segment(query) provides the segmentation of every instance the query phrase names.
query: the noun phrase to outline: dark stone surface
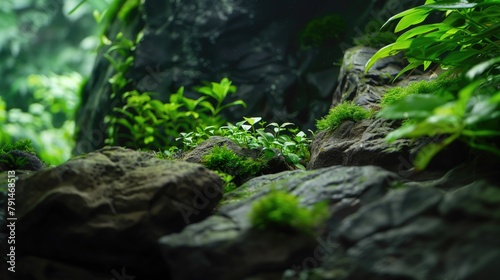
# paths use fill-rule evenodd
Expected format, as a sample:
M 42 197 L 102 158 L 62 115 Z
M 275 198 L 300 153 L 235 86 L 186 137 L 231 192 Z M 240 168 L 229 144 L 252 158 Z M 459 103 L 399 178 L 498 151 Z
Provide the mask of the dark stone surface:
M 71 160 L 57 167 L 36 172 L 18 180 L 16 186 L 16 201 L 22 202 L 17 205 L 16 250 L 18 274 L 21 279 L 83 279 L 78 273 L 83 270 L 113 277 L 110 273 L 114 268 L 119 272 L 123 266 L 134 276 L 149 278 L 160 274 L 167 275 L 168 271 L 160 262 L 161 257 L 156 245 L 157 238 L 166 234 L 179 231 L 188 224 L 201 220 L 213 211 L 222 195 L 222 183 L 219 176 L 199 165 L 185 162 L 176 162 L 156 159 L 153 155 L 116 147 L 108 147 Z
M 278 188 L 298 196 L 303 206 L 309 207 L 320 201 L 329 201 L 330 215 L 326 227 L 332 230 L 338 228 L 341 220 L 353 213 L 360 207 L 380 198 L 385 194 L 390 181 L 394 179 L 394 174 L 377 167 L 367 166 L 363 167 L 333 167 L 310 171 L 289 171 L 276 174 L 262 176 L 251 180 L 232 192 L 225 194 L 225 201 L 216 214 L 199 223 L 188 226 L 180 233 L 167 235 L 159 240 L 165 260 L 171 269 L 173 279 L 246 279 L 262 279 L 256 276 L 265 272 L 279 272 L 313 254 L 318 241 L 316 237 L 289 232 L 259 231 L 251 227 L 248 216 L 254 202 L 266 194 L 273 188 Z

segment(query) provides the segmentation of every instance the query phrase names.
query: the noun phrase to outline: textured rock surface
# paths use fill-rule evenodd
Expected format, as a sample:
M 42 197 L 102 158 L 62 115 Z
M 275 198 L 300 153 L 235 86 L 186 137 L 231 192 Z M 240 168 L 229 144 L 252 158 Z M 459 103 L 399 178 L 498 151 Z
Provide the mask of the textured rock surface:
M 365 167 L 334 167 L 311 171 L 292 171 L 258 177 L 249 181 L 238 189 L 226 195 L 226 201 L 216 214 L 199 223 L 187 226 L 182 232 L 165 236 L 159 240 L 165 258 L 172 270 L 172 279 L 241 279 L 264 272 L 279 272 L 296 263 L 300 263 L 304 257 L 312 254 L 317 242 L 313 237 L 281 232 L 254 230 L 249 223 L 248 216 L 253 203 L 267 193 L 274 187 L 281 188 L 300 197 L 301 203 L 306 207 L 325 200 L 329 201 L 331 216 L 327 226 L 331 228 L 337 228 L 340 220 L 354 212 L 360 207 L 383 196 L 389 184 L 394 178 L 393 174 L 376 167 L 367 166 Z
M 321 168 L 336 165 L 358 166 L 365 165 L 375 165 L 383 167 L 390 171 L 397 172 L 399 176 L 407 177 L 412 173 L 413 161 L 418 151 L 424 146 L 434 140 L 428 137 L 412 141 L 405 139 L 400 139 L 389 144 L 384 138 L 396 128 L 400 126 L 397 122 L 376 118 L 370 118 L 359 122 L 345 121 L 333 131 L 321 131 L 316 134 L 311 145 L 311 159 L 307 167 L 309 169 Z M 412 81 L 428 79 L 426 75 L 413 75 L 404 79 L 391 83 L 391 81 L 403 67 L 401 57 L 388 57 L 377 62 L 368 73 L 364 74 L 365 64 L 376 51 L 376 49 L 365 47 L 356 47 L 346 50 L 339 80 L 340 84 L 337 88 L 334 96 L 332 106 L 344 101 L 351 101 L 368 109 L 379 109 L 380 99 L 388 89 L 397 86 L 403 86 Z M 445 170 L 451 168 L 464 161 L 468 150 L 462 145 L 455 143 L 443 151 L 433 161 L 429 167 Z
M 500 188 L 485 181 L 479 180 L 469 185 L 447 193 L 434 188 L 416 186 L 393 191 L 380 200 L 363 207 L 354 214 L 344 219 L 337 232 L 330 232 L 327 246 L 323 248 L 325 257 L 321 267 L 310 270 L 305 279 L 330 279 L 335 274 L 341 279 L 399 279 L 422 280 L 455 279 L 485 279 L 490 280 L 499 279 L 500 251 Z M 297 279 L 286 277 L 282 279 Z
M 57 167 L 40 171 L 18 181 L 16 189 L 16 199 L 21 202 L 16 209 L 18 220 L 16 232 L 18 244 L 17 253 L 25 258 L 19 258 L 20 275 L 27 278 L 30 273 L 47 273 L 47 279 L 83 279 L 71 277 L 73 272 L 82 269 L 104 273 L 109 274 L 112 269 L 120 270 L 125 267 L 137 276 L 146 277 L 160 273 L 167 274 L 167 270 L 160 263 L 161 256 L 156 244 L 158 237 L 170 233 L 179 231 L 189 223 L 197 221 L 211 213 L 222 195 L 220 178 L 210 171 L 199 165 L 183 162 L 176 162 L 156 159 L 153 155 L 115 147 L 109 147 L 69 161 Z M 76 264 L 83 267 L 64 270 Z
M 391 126 L 391 122 L 380 119 L 368 119 L 359 122 L 349 121 L 343 122 L 338 128 L 333 131 L 322 131 L 316 134 L 311 145 L 311 159 L 307 167 L 309 169 L 314 169 L 336 165 L 354 166 L 367 165 L 374 165 L 381 166 L 392 171 L 405 171 L 412 167 L 410 159 L 413 159 L 415 150 L 411 151 L 410 140 L 398 140 L 392 143 L 388 143 L 385 139 L 386 135 L 394 129 Z

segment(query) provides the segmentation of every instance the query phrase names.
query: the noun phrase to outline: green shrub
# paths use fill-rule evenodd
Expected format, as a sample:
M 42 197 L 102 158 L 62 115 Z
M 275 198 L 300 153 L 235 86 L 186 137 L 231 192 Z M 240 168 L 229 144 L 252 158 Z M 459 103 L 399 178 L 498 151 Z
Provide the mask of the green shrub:
M 307 233 L 312 233 L 313 229 L 328 216 L 328 211 L 327 203 L 318 203 L 311 209 L 300 206 L 299 199 L 295 196 L 282 191 L 274 190 L 253 204 L 250 214 L 250 220 L 252 225 L 257 228 L 262 230 L 267 229 L 292 230 Z
M 317 121 L 316 125 L 319 130 L 333 130 L 337 128 L 343 121 L 348 120 L 359 121 L 370 117 L 370 112 L 362 107 L 355 104 L 351 102 L 342 102 L 330 110 L 328 115 Z
M 113 109 L 117 114 L 105 118 L 108 124 L 108 136 L 106 143 L 110 145 L 120 144 L 132 148 L 139 149 L 143 148 L 156 150 L 175 145 L 175 139 L 183 132 L 195 131 L 208 126 L 219 127 L 226 122 L 218 113 L 229 107 L 239 105 L 245 106 L 244 102 L 240 100 L 228 103 L 223 103 L 229 93 L 234 93 L 236 89 L 227 78 L 223 78 L 220 83 L 212 83 L 196 89 L 203 95 L 195 100 L 184 96 L 184 87 L 180 88 L 177 92 L 170 95 L 169 102 L 164 103 L 151 97 L 157 93 L 147 92 L 140 93 L 136 90 L 125 93 L 123 97 L 126 103 L 123 107 Z

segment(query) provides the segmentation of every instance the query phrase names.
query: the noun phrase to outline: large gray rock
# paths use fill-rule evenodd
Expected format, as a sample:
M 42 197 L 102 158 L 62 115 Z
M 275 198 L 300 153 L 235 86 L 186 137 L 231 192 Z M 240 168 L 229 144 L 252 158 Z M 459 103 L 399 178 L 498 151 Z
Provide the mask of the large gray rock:
M 242 279 L 253 276 L 263 279 L 255 276 L 265 272 L 281 272 L 314 252 L 317 242 L 314 236 L 302 235 L 293 232 L 261 231 L 254 229 L 249 222 L 248 216 L 254 202 L 264 196 L 273 188 L 278 188 L 298 196 L 302 205 L 309 207 L 320 201 L 328 201 L 330 214 L 326 227 L 333 230 L 339 226 L 341 220 L 353 213 L 360 207 L 378 199 L 384 195 L 390 182 L 396 178 L 393 174 L 377 167 L 368 166 L 364 167 L 333 167 L 311 171 L 290 171 L 258 177 L 249 181 L 236 190 L 225 195 L 225 201 L 216 214 L 199 223 L 187 226 L 182 232 L 164 236 L 159 240 L 165 259 L 170 268 L 173 279 Z
M 17 243 L 16 253 L 23 257 L 18 260 L 18 273 L 27 279 L 29 275 L 38 279 L 33 273 L 39 273 L 48 279 L 83 279 L 71 274 L 83 270 L 107 274 L 109 280 L 113 269 L 120 271 L 123 267 L 138 277 L 150 278 L 158 273 L 169 274 L 160 261 L 160 253 L 156 246 L 157 238 L 166 234 L 177 232 L 190 223 L 198 221 L 210 214 L 222 196 L 222 183 L 219 176 L 199 165 L 190 163 L 159 160 L 154 155 L 116 147 L 109 147 L 71 160 L 57 167 L 36 172 L 19 180 L 16 186 L 16 199 L 19 203 L 16 208 L 17 225 L 16 230 Z

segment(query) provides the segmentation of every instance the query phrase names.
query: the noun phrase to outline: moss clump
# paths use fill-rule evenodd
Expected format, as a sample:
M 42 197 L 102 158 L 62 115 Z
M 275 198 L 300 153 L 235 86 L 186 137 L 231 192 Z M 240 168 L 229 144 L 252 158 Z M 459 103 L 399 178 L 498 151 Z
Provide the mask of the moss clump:
M 316 125 L 319 130 L 327 130 L 325 129 L 333 130 L 337 128 L 343 121 L 348 120 L 358 121 L 369 118 L 370 112 L 362 107 L 355 104 L 351 102 L 343 102 L 331 109 L 328 115 L 317 121 Z
M 403 87 L 396 87 L 389 90 L 385 93 L 380 102 L 381 108 L 385 108 L 393 103 L 413 94 L 438 94 L 444 90 L 449 90 L 450 87 L 457 86 L 458 82 L 459 82 L 458 78 L 440 78 L 442 77 L 432 80 L 424 80 L 416 82 L 410 82 L 407 86 Z
M 390 32 L 373 32 L 375 33 L 371 33 L 363 35 L 354 39 L 354 44 L 360 46 L 364 46 L 376 48 L 381 48 L 385 46 L 395 42 L 398 38 L 394 33 Z
M 238 156 L 234 151 L 230 150 L 225 146 L 221 147 L 215 146 L 210 153 L 207 154 L 202 157 L 201 163 L 209 169 L 218 171 L 233 176 L 235 184 L 240 184 L 243 180 L 260 173 L 265 164 L 264 160 L 255 160 L 251 158 Z
M 250 214 L 250 221 L 253 226 L 261 230 L 268 229 L 295 230 L 301 232 L 310 233 L 328 214 L 328 210 L 327 203 L 318 203 L 311 210 L 300 206 L 298 198 L 295 196 L 286 192 L 274 190 L 253 204 Z
M 332 14 L 311 20 L 304 28 L 300 35 L 300 40 L 301 46 L 305 48 L 312 47 L 317 47 L 334 43 L 338 41 L 342 37 L 345 30 L 346 26 L 344 19 L 339 15 Z

